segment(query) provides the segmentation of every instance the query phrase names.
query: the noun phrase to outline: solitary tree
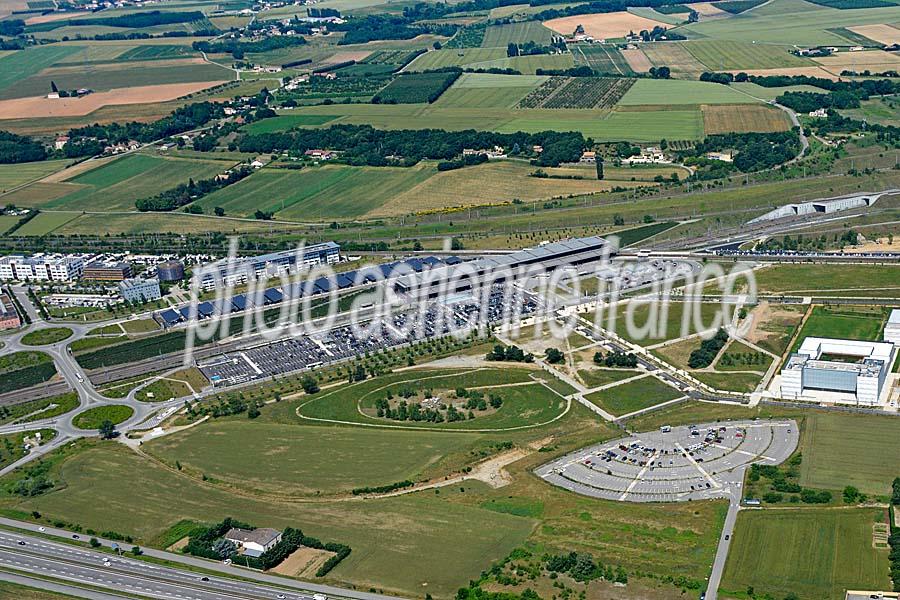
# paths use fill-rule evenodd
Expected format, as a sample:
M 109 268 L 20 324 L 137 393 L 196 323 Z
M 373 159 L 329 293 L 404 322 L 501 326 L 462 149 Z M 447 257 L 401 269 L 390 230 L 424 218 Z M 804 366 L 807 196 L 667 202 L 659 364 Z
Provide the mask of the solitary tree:
M 118 432 L 116 431 L 115 426 L 111 421 L 107 419 L 102 422 L 99 429 L 100 437 L 105 440 L 112 439 L 117 436 Z
M 596 168 L 597 180 L 604 180 L 604 166 L 602 158 L 598 156 L 596 159 Z

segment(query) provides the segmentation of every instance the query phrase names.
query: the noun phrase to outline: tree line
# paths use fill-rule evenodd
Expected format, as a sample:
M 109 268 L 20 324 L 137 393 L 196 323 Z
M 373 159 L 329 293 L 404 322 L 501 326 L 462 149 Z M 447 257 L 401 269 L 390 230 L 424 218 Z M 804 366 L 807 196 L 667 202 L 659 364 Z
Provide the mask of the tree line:
M 237 145 L 240 151 L 262 154 L 286 151 L 301 155 L 310 149 L 326 149 L 342 152 L 341 161 L 351 165 L 383 166 L 401 164 L 409 167 L 424 159 L 451 160 L 461 155 L 464 149 L 483 149 L 498 146 L 512 149 L 509 153 L 532 157 L 534 145 L 541 146 L 544 150 L 533 158 L 533 163 L 540 166 L 557 166 L 564 162 L 577 162 L 587 142 L 581 133 L 546 131 L 535 133 L 520 132 L 508 134 L 473 130 L 449 131 L 437 129 L 405 130 L 379 130 L 367 125 L 335 125 L 328 128 L 254 134 L 247 134 L 241 137 Z

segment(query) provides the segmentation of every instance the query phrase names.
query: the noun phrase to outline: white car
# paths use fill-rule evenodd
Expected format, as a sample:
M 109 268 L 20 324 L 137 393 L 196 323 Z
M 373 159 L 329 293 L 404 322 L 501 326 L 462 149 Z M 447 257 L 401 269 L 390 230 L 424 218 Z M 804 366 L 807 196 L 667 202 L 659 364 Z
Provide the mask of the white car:
M 44 532 L 45 531 L 45 527 L 42 526 L 38 528 L 39 533 L 40 532 Z

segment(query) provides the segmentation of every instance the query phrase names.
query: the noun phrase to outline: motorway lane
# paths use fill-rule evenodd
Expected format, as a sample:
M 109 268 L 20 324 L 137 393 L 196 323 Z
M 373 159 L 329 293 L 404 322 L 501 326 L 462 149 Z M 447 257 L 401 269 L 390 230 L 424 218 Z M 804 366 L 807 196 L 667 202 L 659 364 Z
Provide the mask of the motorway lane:
M 213 600 L 225 598 L 257 598 L 265 600 L 311 600 L 311 594 L 279 589 L 254 583 L 213 576 L 208 576 L 68 545 L 14 533 L 0 532 L 0 566 L 50 578 L 61 579 L 79 584 L 155 598 L 182 598 L 186 600 Z
M 222 562 L 194 557 L 188 555 L 149 548 L 142 548 L 145 556 L 221 574 L 226 581 L 231 577 L 240 577 L 250 581 L 291 590 L 297 596 L 307 598 L 314 593 L 326 594 L 332 600 L 336 598 L 360 600 L 401 600 L 396 597 L 380 594 L 351 590 L 323 584 L 312 583 L 247 569 L 234 565 L 226 566 Z M 30 532 L 41 532 L 42 535 L 70 539 L 74 533 L 65 530 L 51 527 L 43 527 L 32 523 L 0 517 L 0 525 Z M 5 535 L 21 536 L 27 543 L 31 538 L 38 542 L 47 540 L 22 533 L 0 530 Z M 98 537 L 98 541 L 105 547 L 112 547 L 116 542 Z M 195 577 L 201 577 L 195 573 Z
M 30 588 L 43 590 L 63 595 L 67 597 L 82 598 L 89 600 L 122 600 L 126 596 L 115 595 L 103 592 L 78 588 L 70 584 L 51 582 L 20 574 L 12 573 L 0 570 L 0 581 L 8 582 L 13 584 Z

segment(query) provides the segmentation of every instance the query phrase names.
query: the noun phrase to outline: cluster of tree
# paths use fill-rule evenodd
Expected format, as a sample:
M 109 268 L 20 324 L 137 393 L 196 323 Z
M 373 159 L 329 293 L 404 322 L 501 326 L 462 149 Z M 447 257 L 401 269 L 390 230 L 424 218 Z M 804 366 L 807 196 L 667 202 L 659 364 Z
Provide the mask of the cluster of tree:
M 50 469 L 50 463 L 39 460 L 38 462 L 24 467 L 21 477 L 20 477 L 12 483 L 10 491 L 18 496 L 31 497 L 40 495 L 50 490 L 54 487 L 55 483 L 48 477 Z
M 192 416 L 202 416 L 209 415 L 216 418 L 240 414 L 248 410 L 249 404 L 241 396 L 230 395 L 225 398 L 219 398 L 217 403 L 210 406 L 204 404 L 200 404 L 189 408 L 188 414 Z
M 589 553 L 581 553 L 571 552 L 567 554 L 549 555 L 545 557 L 545 565 L 548 571 L 555 573 L 567 573 L 577 581 L 586 583 L 593 580 L 602 579 L 612 583 L 626 584 L 628 580 L 626 571 L 620 566 L 604 565 L 598 561 Z
M 5 164 L 31 162 L 45 160 L 49 154 L 43 144 L 36 140 L 26 136 L 22 136 L 6 131 L 0 130 L 0 164 Z
M 411 403 L 404 399 L 399 402 L 396 408 L 392 408 L 388 399 L 381 398 L 375 401 L 376 413 L 378 417 L 401 421 L 440 423 L 446 422 L 451 423 L 475 418 L 474 413 L 470 410 L 467 415 L 452 405 L 441 404 L 438 408 L 422 408 L 420 404 L 416 402 Z
M 772 75 L 764 76 L 750 75 L 744 72 L 736 74 L 726 73 L 705 72 L 700 75 L 700 81 L 713 81 L 721 83 L 740 82 L 750 82 L 764 87 L 773 88 L 805 85 L 819 88 L 831 92 L 851 92 L 861 99 L 865 100 L 872 96 L 890 95 L 900 93 L 900 82 L 883 79 L 835 80 L 803 75 Z
M 477 390 L 470 390 L 460 387 L 455 390 L 455 395 L 459 398 L 463 398 L 467 399 L 465 406 L 466 409 L 483 411 L 487 410 L 489 406 L 494 409 L 499 409 L 503 403 L 502 397 L 490 393 L 486 399 L 484 393 Z
M 97 17 L 81 18 L 77 20 L 62 20 L 39 24 L 28 27 L 28 32 L 39 31 L 47 31 L 73 24 L 80 26 L 101 26 L 137 29 L 165 25 L 198 21 L 205 19 L 205 15 L 199 11 L 169 12 L 154 10 L 138 12 L 111 17 Z
M 410 480 L 405 480 L 394 483 L 378 486 L 370 486 L 355 488 L 351 491 L 353 495 L 375 494 L 383 494 L 410 487 L 416 484 Z
M 729 352 L 722 355 L 720 361 L 720 365 L 725 366 L 755 366 L 764 365 L 768 362 L 768 358 L 764 353 L 760 352 L 734 353 Z
M 777 97 L 776 101 L 780 104 L 800 113 L 806 113 L 821 109 L 851 109 L 860 107 L 860 99 L 855 93 L 843 90 L 824 94 L 809 92 L 787 92 Z
M 714 336 L 705 340 L 701 343 L 700 347 L 692 351 L 688 360 L 688 366 L 693 369 L 709 367 L 719 352 L 725 345 L 729 339 L 729 335 L 725 330 L 720 328 Z
M 405 130 L 379 130 L 367 125 L 337 125 L 326 128 L 243 135 L 237 145 L 241 151 L 262 154 L 285 151 L 300 155 L 311 149 L 326 149 L 342 151 L 341 160 L 347 164 L 381 166 L 401 164 L 411 166 L 424 159 L 449 160 L 461 155 L 465 148 L 489 148 L 496 146 L 511 148 L 510 154 L 524 153 L 536 145 L 543 146 L 543 152 L 534 159 L 534 164 L 542 166 L 557 166 L 564 162 L 576 162 L 580 157 L 586 141 L 581 133 L 546 131 L 532 134 L 520 132 L 509 134 L 468 130 L 450 132 L 437 129 Z M 400 160 L 387 157 L 403 157 Z
M 539 75 L 558 76 L 573 77 L 593 77 L 597 75 L 591 67 L 584 65 L 567 69 L 544 69 L 540 68 L 536 69 L 536 74 Z
M 895 506 L 900 506 L 900 477 L 898 477 L 893 480 L 892 485 L 892 489 L 891 504 Z
M 818 134 L 843 133 L 852 133 L 862 131 L 868 131 L 874 133 L 877 140 L 887 144 L 900 144 L 900 127 L 862 121 L 843 116 L 834 111 L 828 111 L 827 117 L 823 119 L 818 119 L 810 125 Z
M 633 353 L 615 352 L 610 352 L 604 356 L 601 352 L 595 352 L 593 359 L 594 363 L 598 365 L 607 367 L 630 368 L 636 368 L 638 364 L 637 356 Z
M 847 504 L 865 503 L 868 499 L 867 495 L 863 493 L 856 487 L 847 485 L 843 490 L 842 495 L 843 501 Z
M 228 186 L 241 180 L 250 175 L 253 171 L 248 167 L 237 167 L 226 174 L 196 182 L 190 178 L 188 183 L 180 185 L 149 198 L 138 199 L 135 203 L 136 208 L 141 212 L 154 211 L 171 211 L 191 203 L 215 191 Z
M 307 44 L 303 36 L 296 36 L 268 36 L 256 41 L 248 42 L 241 42 L 235 39 L 224 39 L 212 42 L 206 41 L 198 41 L 191 44 L 194 50 L 207 53 L 229 53 L 237 60 L 242 60 L 247 53 L 259 53 Z
M 556 348 L 547 348 L 545 351 L 545 359 L 548 364 L 558 364 L 563 362 L 565 358 L 563 352 Z
M 84 127 L 71 129 L 68 133 L 70 140 L 68 145 L 81 138 L 105 140 L 112 144 L 125 142 L 132 140 L 146 143 L 195 129 L 213 120 L 224 116 L 224 111 L 222 106 L 216 103 L 208 102 L 201 102 L 184 106 L 177 109 L 168 116 L 150 123 L 131 122 L 125 123 L 96 124 Z
M 18 19 L 9 19 L 11 20 L 0 21 L 0 35 L 11 37 L 15 37 L 23 33 L 25 26 L 24 20 Z
M 660 66 L 658 67 L 651 67 L 648 72 L 652 78 L 657 79 L 671 79 L 671 69 L 667 66 Z
M 329 29 L 346 32 L 337 44 L 342 45 L 366 43 L 375 40 L 405 40 L 429 33 L 438 35 L 451 36 L 456 32 L 459 26 L 449 24 L 419 23 L 405 15 L 379 14 L 349 19 L 343 24 L 331 24 Z
M 792 159 L 799 153 L 801 146 L 798 131 L 792 130 L 786 132 L 764 133 L 735 133 L 711 135 L 695 145 L 693 149 L 679 154 L 692 155 L 693 160 L 686 159 L 684 163 L 702 166 L 711 166 L 716 170 L 729 171 L 732 166 L 742 172 L 753 172 L 775 167 Z M 706 153 L 729 150 L 735 152 L 733 162 L 713 161 L 704 162 Z M 694 178 L 704 178 L 704 172 L 696 173 Z
M 774 465 L 752 464 L 748 478 L 750 483 L 758 482 L 762 477 L 770 481 L 772 492 L 768 492 L 763 496 L 763 500 L 770 503 L 778 503 L 784 499 L 784 494 L 791 494 L 790 502 L 795 503 L 800 502 L 808 504 L 826 504 L 832 501 L 833 497 L 832 492 L 825 490 L 820 491 L 802 487 L 793 480 L 797 475 L 797 469 L 802 459 L 800 455 L 796 455 L 789 462 L 788 472 Z
M 566 50 L 566 45 L 563 38 L 555 38 L 548 47 L 530 40 L 521 44 L 513 42 L 509 43 L 507 49 L 507 56 L 509 57 L 551 54 Z
M 91 36 L 87 36 L 80 33 L 75 35 L 73 39 L 78 40 L 88 40 L 107 41 L 130 40 L 161 38 L 202 37 L 212 37 L 222 33 L 215 29 L 198 29 L 189 33 L 185 30 L 169 31 L 158 34 L 152 34 L 140 31 L 135 31 L 127 33 L 121 32 L 114 32 L 98 34 Z M 63 36 L 61 41 L 69 41 L 69 36 Z
M 476 154 L 472 154 L 464 155 L 459 159 L 451 161 L 442 161 L 438 163 L 437 168 L 438 171 L 446 171 L 458 169 L 467 166 L 471 166 L 485 163 L 489 160 L 487 155 L 483 153 L 478 153 Z
M 638 35 L 645 42 L 665 40 L 685 40 L 686 37 L 678 33 L 668 31 L 666 27 L 658 25 L 649 30 L 641 30 Z
M 486 360 L 491 361 L 524 362 L 533 362 L 533 355 L 530 353 L 525 353 L 522 349 L 517 346 L 506 346 L 499 344 L 486 354 Z
M 307 16 L 315 18 L 341 17 L 341 14 L 339 10 L 332 8 L 321 8 L 307 7 Z
M 787 235 L 780 239 L 773 237 L 768 239 L 757 247 L 764 251 L 797 251 L 804 250 L 808 251 L 819 250 L 823 250 L 833 247 L 838 247 L 846 245 L 855 245 L 858 241 L 858 233 L 851 229 L 839 235 L 835 234 L 830 240 L 825 234 L 807 237 L 799 234 L 795 237 Z

